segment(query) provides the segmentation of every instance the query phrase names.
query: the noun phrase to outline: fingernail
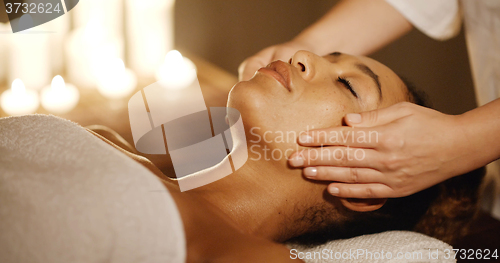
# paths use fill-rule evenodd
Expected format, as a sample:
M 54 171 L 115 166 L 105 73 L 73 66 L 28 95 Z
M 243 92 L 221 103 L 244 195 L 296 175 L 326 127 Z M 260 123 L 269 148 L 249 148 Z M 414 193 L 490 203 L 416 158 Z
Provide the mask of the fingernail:
M 313 139 L 311 136 L 303 134 L 303 136 L 302 134 L 299 138 L 299 142 L 302 143 L 312 143 Z
M 298 167 L 303 165 L 304 163 L 304 159 L 299 155 L 298 155 L 294 157 L 289 160 L 290 161 L 290 165 L 295 166 L 293 167 Z
M 329 187 L 329 193 L 333 195 L 339 194 L 339 189 L 335 187 Z
M 361 123 L 361 115 L 356 113 L 349 113 L 351 114 L 347 114 L 346 117 L 347 120 L 352 123 Z
M 304 169 L 304 175 L 308 177 L 313 177 L 317 175 L 317 168 L 313 167 L 308 167 Z

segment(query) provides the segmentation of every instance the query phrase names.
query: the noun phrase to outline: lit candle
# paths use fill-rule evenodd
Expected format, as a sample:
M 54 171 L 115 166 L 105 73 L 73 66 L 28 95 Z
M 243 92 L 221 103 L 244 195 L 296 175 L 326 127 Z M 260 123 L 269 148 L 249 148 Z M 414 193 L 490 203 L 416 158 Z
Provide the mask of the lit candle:
M 51 71 L 50 62 L 50 49 L 49 34 L 40 32 L 44 27 L 37 26 L 14 34 L 9 35 L 10 39 L 9 62 L 9 69 L 10 81 L 13 81 L 19 78 L 24 80 L 26 86 L 30 89 L 40 89 L 49 83 Z M 14 21 L 11 23 L 28 24 L 33 24 L 33 20 L 29 14 L 24 14 L 18 21 Z
M 97 88 L 100 93 L 104 96 L 111 99 L 118 99 L 123 98 L 131 94 L 135 89 L 137 85 L 137 79 L 134 73 L 130 69 L 126 69 L 123 61 L 119 58 L 115 58 L 109 60 L 103 61 L 102 65 L 98 68 L 100 72 L 98 76 Z
M 172 49 L 174 44 L 173 33 L 174 0 L 126 0 L 127 52 L 127 56 L 131 64 L 131 68 L 142 77 L 153 77 L 156 69 L 161 65 L 162 61 L 168 50 Z
M 79 92 L 75 86 L 71 84 L 66 84 L 63 78 L 59 76 L 54 77 L 50 86 L 45 87 L 42 91 L 41 96 L 41 103 L 44 108 L 49 111 L 60 114 L 66 113 L 70 111 L 77 105 L 79 98 Z
M 189 86 L 195 80 L 197 76 L 196 72 L 196 68 L 193 62 L 187 58 L 183 57 L 180 52 L 176 50 L 168 51 L 163 64 L 156 73 L 156 77 L 162 86 L 172 89 L 181 89 Z
M 39 102 L 38 95 L 35 91 L 26 89 L 24 83 L 19 79 L 13 80 L 13 82 L 10 90 L 5 91 L 0 98 L 0 104 L 4 112 L 10 115 L 22 115 L 34 113 L 39 107 Z

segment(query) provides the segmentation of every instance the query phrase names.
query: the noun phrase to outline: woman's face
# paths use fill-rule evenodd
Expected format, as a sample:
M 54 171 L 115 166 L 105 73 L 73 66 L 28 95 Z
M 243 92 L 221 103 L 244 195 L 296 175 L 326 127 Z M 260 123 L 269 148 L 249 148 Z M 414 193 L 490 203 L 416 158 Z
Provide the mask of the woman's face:
M 341 125 L 343 116 L 348 113 L 359 112 L 383 108 L 408 99 L 405 85 L 394 72 L 382 64 L 370 58 L 353 56 L 339 53 L 335 53 L 322 57 L 306 51 L 299 51 L 288 62 L 276 61 L 261 69 L 248 81 L 240 82 L 234 86 L 229 95 L 228 106 L 238 109 L 241 113 L 249 141 L 265 140 L 267 144 L 275 144 L 274 147 L 289 147 L 296 142 L 296 138 L 283 142 L 280 133 L 294 133 L 298 136 L 302 131 Z M 280 146 L 272 142 L 273 138 L 285 145 Z

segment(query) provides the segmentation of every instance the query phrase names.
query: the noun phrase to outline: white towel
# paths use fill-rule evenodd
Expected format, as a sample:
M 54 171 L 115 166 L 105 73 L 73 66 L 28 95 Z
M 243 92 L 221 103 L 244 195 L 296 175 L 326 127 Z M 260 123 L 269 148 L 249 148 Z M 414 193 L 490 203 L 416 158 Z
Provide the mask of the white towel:
M 0 119 L 0 262 L 6 263 L 15 262 L 87 262 L 169 262 L 176 263 L 184 262 L 186 256 L 183 226 L 176 206 L 167 190 L 157 178 L 145 168 L 74 123 L 53 116 L 32 115 Z
M 292 257 L 300 257 L 307 263 L 340 262 L 352 262 L 377 263 L 384 262 L 388 263 L 403 262 L 420 262 L 441 263 L 456 262 L 452 248 L 449 244 L 428 236 L 419 233 L 408 231 L 390 231 L 381 233 L 361 236 L 348 239 L 331 241 L 322 245 L 311 247 L 296 245 L 287 245 L 292 249 L 296 249 L 290 251 Z

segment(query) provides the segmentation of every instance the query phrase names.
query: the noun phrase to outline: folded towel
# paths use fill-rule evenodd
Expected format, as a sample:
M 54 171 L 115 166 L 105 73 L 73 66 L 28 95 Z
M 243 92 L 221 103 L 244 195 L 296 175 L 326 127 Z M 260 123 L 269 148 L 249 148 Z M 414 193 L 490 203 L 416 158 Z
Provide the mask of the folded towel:
M 289 244 L 292 257 L 302 258 L 307 263 L 339 262 L 338 261 L 352 262 L 377 263 L 384 262 L 389 263 L 398 262 L 422 262 L 441 263 L 456 262 L 452 248 L 449 244 L 428 236 L 419 233 L 408 231 L 390 231 L 381 233 L 361 236 L 349 239 L 339 240 L 332 241 L 322 245 L 311 247 Z
M 51 116 L 40 115 L 0 118 L 0 262 L 176 262 L 185 262 L 186 254 L 182 221 L 172 198 L 161 182 L 147 169 L 72 122 Z

